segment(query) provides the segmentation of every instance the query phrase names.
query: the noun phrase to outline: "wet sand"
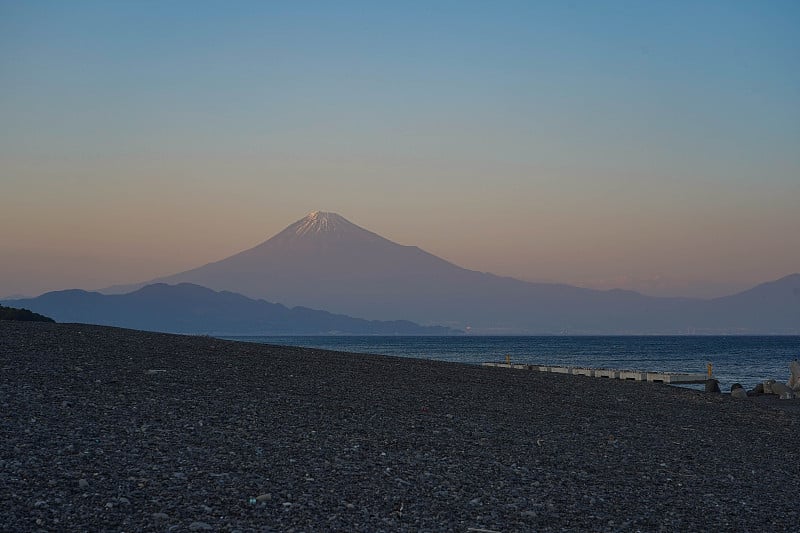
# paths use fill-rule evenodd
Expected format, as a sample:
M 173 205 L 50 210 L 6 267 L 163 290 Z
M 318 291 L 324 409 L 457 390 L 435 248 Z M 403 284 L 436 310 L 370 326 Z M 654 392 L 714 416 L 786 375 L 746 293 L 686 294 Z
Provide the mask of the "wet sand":
M 664 385 L 507 370 L 441 362 L 239 343 L 205 337 L 166 335 L 87 325 L 0 322 L 0 531 L 450 531 L 583 531 L 796 530 L 800 524 L 797 484 L 800 477 L 800 420 L 797 402 L 764 398 L 739 400 Z

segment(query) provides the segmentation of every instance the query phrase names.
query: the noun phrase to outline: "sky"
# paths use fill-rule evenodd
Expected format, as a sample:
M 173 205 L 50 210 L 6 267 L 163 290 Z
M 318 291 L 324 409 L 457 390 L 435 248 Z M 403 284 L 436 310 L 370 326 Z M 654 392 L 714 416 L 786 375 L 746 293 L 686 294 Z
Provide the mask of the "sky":
M 390 2 L 0 1 L 0 297 L 71 288 L 95 289 L 174 273 L 223 258 L 264 241 L 312 210 L 333 211 L 398 243 L 417 246 L 464 267 L 534 281 L 561 282 L 596 288 L 628 288 L 655 295 L 719 296 L 800 271 L 800 3 L 793 1 L 460 1 Z

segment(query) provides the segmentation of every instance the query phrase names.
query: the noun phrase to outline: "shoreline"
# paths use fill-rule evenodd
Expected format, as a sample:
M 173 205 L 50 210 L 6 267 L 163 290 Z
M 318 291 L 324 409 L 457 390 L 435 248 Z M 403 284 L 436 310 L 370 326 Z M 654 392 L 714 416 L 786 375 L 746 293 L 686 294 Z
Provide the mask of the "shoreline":
M 237 340 L 353 352 L 416 357 L 481 364 L 488 362 L 501 362 L 509 355 L 513 364 L 610 369 L 622 371 L 672 373 L 706 373 L 708 362 L 714 365 L 714 378 L 719 379 L 722 390 L 729 390 L 732 384 L 739 383 L 749 390 L 766 380 L 788 377 L 787 363 L 796 358 L 800 347 L 800 337 L 737 337 L 695 337 L 693 341 L 675 337 L 637 337 L 632 340 L 618 337 L 492 337 L 484 340 L 480 337 L 434 338 L 410 337 L 328 337 L 282 337 L 230 338 Z
M 493 369 L 462 363 L 295 348 L 77 324 L 39 324 L 0 322 L 2 498 L 8 527 L 13 530 L 169 530 L 268 531 L 301 530 L 396 531 L 488 529 L 498 531 L 537 530 L 712 530 L 793 529 L 799 521 L 794 492 L 786 490 L 800 474 L 796 453 L 800 435 L 798 400 L 736 399 L 665 385 Z

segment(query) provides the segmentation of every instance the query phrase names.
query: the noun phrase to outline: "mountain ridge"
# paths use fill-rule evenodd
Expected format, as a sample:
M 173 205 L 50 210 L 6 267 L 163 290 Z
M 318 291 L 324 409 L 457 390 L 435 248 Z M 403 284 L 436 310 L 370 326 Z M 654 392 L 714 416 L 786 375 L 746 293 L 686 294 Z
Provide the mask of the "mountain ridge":
M 3 301 L 8 304 L 22 305 L 38 312 L 44 312 L 61 322 L 88 323 L 170 333 L 207 333 L 235 335 L 308 335 L 331 334 L 388 335 L 448 335 L 459 333 L 444 327 L 424 327 L 409 321 L 379 321 L 362 319 L 299 306 L 291 308 L 261 299 L 257 300 L 229 291 L 215 291 L 198 285 L 186 283 L 174 285 L 158 283 L 146 286 L 126 294 L 109 295 L 78 289 L 53 291 L 31 299 Z
M 409 319 L 422 324 L 438 324 L 485 333 L 544 334 L 570 332 L 585 334 L 680 333 L 691 331 L 786 333 L 800 331 L 800 302 L 791 295 L 795 285 L 800 286 L 800 276 L 786 276 L 767 297 L 763 287 L 750 296 L 735 295 L 710 300 L 652 297 L 634 291 L 589 289 L 565 284 L 534 283 L 463 268 L 417 247 L 401 245 L 354 224 L 336 213 L 316 211 L 293 223 L 272 237 L 251 248 L 215 262 L 148 282 L 178 283 L 187 282 L 217 290 L 228 290 L 255 298 L 263 298 L 289 305 L 324 309 L 346 314 L 384 320 Z

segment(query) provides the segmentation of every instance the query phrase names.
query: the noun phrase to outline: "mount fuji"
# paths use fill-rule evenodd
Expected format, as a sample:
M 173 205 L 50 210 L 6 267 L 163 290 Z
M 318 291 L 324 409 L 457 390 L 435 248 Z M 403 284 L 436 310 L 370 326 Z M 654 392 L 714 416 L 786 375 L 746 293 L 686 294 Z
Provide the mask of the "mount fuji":
M 587 289 L 561 284 L 532 283 L 465 269 L 414 246 L 400 245 L 363 228 L 334 213 L 315 211 L 258 245 L 227 258 L 194 269 L 139 284 L 108 288 L 103 293 L 125 293 L 151 283 L 191 283 L 217 290 L 230 291 L 291 306 L 303 306 L 370 319 L 389 320 L 403 319 L 458 328 L 470 328 L 473 332 L 505 334 L 566 333 L 584 334 L 679 333 L 800 333 L 800 275 L 796 274 L 738 295 L 712 300 L 649 297 L 632 291 Z

